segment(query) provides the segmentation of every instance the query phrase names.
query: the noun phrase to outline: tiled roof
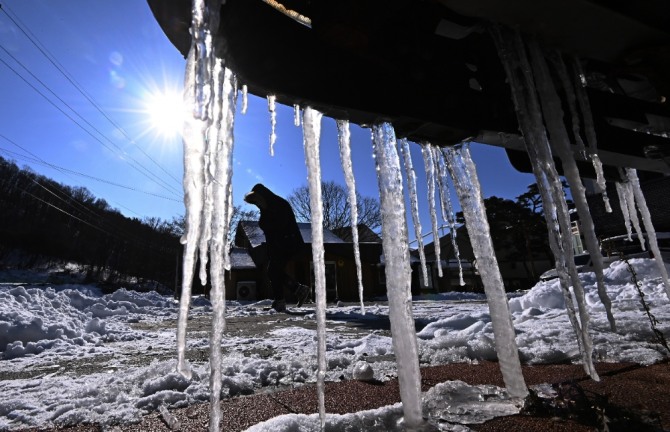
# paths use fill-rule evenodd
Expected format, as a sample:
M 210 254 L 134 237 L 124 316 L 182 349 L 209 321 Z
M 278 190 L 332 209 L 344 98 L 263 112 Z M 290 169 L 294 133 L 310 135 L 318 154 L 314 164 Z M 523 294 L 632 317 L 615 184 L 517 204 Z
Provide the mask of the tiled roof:
M 241 221 L 240 223 L 245 233 L 251 244 L 252 248 L 259 246 L 265 242 L 265 236 L 263 232 L 260 228 L 257 221 Z M 312 243 L 311 223 L 298 223 L 299 228 L 304 242 L 308 244 Z M 329 230 L 324 229 L 323 234 L 324 240 L 323 238 L 324 244 L 345 243 L 345 242 Z
M 230 252 L 231 268 L 236 270 L 249 269 L 255 269 L 256 267 L 251 257 L 248 253 L 246 249 L 238 247 L 233 247 Z

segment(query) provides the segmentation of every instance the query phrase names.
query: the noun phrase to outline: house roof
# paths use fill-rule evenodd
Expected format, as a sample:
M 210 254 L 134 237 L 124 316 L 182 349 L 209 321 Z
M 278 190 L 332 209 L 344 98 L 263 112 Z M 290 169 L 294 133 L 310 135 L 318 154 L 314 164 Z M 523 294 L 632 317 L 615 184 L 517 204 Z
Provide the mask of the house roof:
M 231 268 L 236 270 L 249 269 L 256 269 L 256 266 L 248 252 L 245 248 L 237 247 L 231 247 L 230 254 Z
M 359 239 L 359 243 L 382 243 L 382 240 L 380 236 L 369 228 L 366 224 L 362 224 L 357 225 Z M 348 227 L 344 227 L 331 230 L 346 242 L 352 242 L 353 240 L 352 230 L 350 226 Z
M 250 242 L 252 248 L 258 247 L 265 242 L 265 235 L 259 226 L 257 221 L 245 221 L 240 221 L 240 224 Z M 312 242 L 311 223 L 298 223 L 299 228 L 304 242 L 307 244 L 311 244 Z M 331 244 L 346 243 L 332 232 L 324 228 L 323 233 L 323 240 L 324 244 Z

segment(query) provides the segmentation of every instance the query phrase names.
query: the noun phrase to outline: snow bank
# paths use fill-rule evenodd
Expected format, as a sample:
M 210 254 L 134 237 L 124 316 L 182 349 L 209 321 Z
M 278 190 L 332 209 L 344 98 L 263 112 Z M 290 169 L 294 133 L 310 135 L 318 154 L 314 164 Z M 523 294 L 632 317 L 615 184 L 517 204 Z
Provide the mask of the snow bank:
M 140 336 L 116 321 L 114 325 L 108 326 L 108 317 L 120 317 L 130 322 L 136 316 L 161 316 L 174 310 L 174 304 L 170 299 L 155 292 L 141 293 L 121 289 L 109 295 L 104 295 L 95 287 L 74 285 L 58 287 L 59 289 L 38 287 L 26 288 L 22 286 L 0 285 L 0 353 L 3 359 L 10 359 L 23 356 L 37 354 L 49 349 L 66 349 L 70 345 L 98 345 L 103 342 L 119 340 L 132 340 Z
M 140 293 L 123 290 L 105 296 L 91 286 L 72 285 L 54 288 L 0 284 L 0 375 L 0 430 L 96 422 L 106 425 L 137 422 L 143 414 L 162 406 L 173 408 L 209 400 L 208 327 L 190 329 L 187 348 L 194 373 L 190 382 L 175 372 L 175 331 L 176 305 L 171 298 L 154 293 Z M 255 334 L 228 332 L 221 341 L 223 355 L 222 398 L 250 394 L 267 385 L 295 386 L 316 381 L 314 316 L 307 307 L 304 315 L 287 316 L 262 309 L 270 304 L 265 300 L 256 303 L 227 301 L 227 316 L 244 320 L 259 316 L 258 326 L 268 325 L 268 331 Z M 415 299 L 413 306 L 415 320 L 422 329 L 418 333 L 421 365 L 437 365 L 452 362 L 473 362 L 496 358 L 491 322 L 486 303 L 471 294 L 454 293 L 441 300 Z M 364 316 L 357 305 L 332 305 L 327 308 L 327 381 L 357 378 L 385 381 L 397 376 L 397 367 L 388 328 L 388 307 L 385 303 L 367 304 Z M 648 364 L 667 358 L 667 352 L 653 342 L 653 335 L 625 262 L 614 262 L 604 273 L 620 333 L 612 334 L 597 294 L 594 274 L 582 273 L 590 314 L 595 361 L 630 361 Z M 567 318 L 558 282 L 540 283 L 523 295 L 510 300 L 521 360 L 531 364 L 581 361 L 573 332 Z M 630 261 L 660 330 L 670 336 L 670 306 L 653 260 L 635 259 Z M 398 404 L 373 411 L 340 416 L 328 415 L 328 430 L 399 430 L 400 408 Z M 258 424 L 251 430 L 312 430 L 319 417 L 293 415 Z M 191 316 L 207 323 L 212 308 L 206 298 L 194 298 Z M 451 404 L 460 417 L 485 408 L 473 408 L 468 401 L 451 397 Z M 480 395 L 485 400 L 498 390 L 461 388 L 456 393 Z M 490 408 L 500 413 L 509 408 L 507 401 L 499 401 L 503 406 Z M 360 327 L 357 332 L 343 325 L 354 322 Z M 133 330 L 130 323 L 138 323 L 143 330 Z M 437 392 L 424 397 L 439 400 Z M 434 416 L 446 416 L 450 413 L 435 411 Z

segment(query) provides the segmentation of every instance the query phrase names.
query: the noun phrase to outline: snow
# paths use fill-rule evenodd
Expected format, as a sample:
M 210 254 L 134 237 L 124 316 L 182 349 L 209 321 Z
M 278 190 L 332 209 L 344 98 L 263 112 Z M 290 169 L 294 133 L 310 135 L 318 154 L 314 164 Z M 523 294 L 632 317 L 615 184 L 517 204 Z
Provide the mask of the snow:
M 154 292 L 142 293 L 121 289 L 109 295 L 92 286 L 75 284 L 55 286 L 21 277 L 21 284 L 11 283 L 11 277 L 2 274 L 0 286 L 0 430 L 97 422 L 107 425 L 140 421 L 141 415 L 164 406 L 169 409 L 209 400 L 209 368 L 207 355 L 191 357 L 193 375 L 190 380 L 175 371 L 175 323 L 180 309 L 176 300 Z M 296 315 L 259 337 L 229 326 L 222 340 L 222 398 L 250 394 L 267 385 L 299 385 L 316 382 L 316 331 L 300 325 L 315 320 L 313 306 L 305 306 L 303 315 Z M 445 293 L 439 296 L 413 298 L 413 316 L 424 328 L 418 333 L 419 355 L 422 366 L 496 359 L 490 315 L 483 296 L 470 293 Z M 620 333 L 612 333 L 598 295 L 594 273 L 580 273 L 591 323 L 595 360 L 608 362 L 627 361 L 650 364 L 666 359 L 667 353 L 652 341 L 653 335 L 625 262 L 615 261 L 603 273 Z M 564 308 L 564 300 L 558 280 L 540 283 L 524 294 L 511 297 L 510 307 L 522 361 L 532 364 L 582 362 L 578 347 Z M 367 332 L 341 331 L 346 320 L 388 321 L 389 307 L 383 300 L 367 304 L 365 316 L 357 303 L 327 306 L 327 381 L 338 381 L 342 375 L 351 380 L 360 361 L 368 361 L 377 380 L 385 381 L 397 375 L 390 335 L 380 329 Z M 667 338 L 670 331 L 670 304 L 654 259 L 630 259 L 646 299 Z M 398 404 L 376 410 L 340 416 L 329 414 L 326 419 L 327 430 L 356 430 L 356 425 L 365 425 L 367 430 L 401 430 L 398 421 L 402 416 L 402 407 Z M 423 412 L 453 387 L 462 399 L 469 395 L 502 395 L 487 406 L 492 416 L 505 415 L 515 408 L 513 400 L 505 398 L 503 389 L 447 382 L 444 389 L 423 393 Z M 207 299 L 195 296 L 190 313 L 190 332 L 187 338 L 187 352 L 208 352 L 212 308 Z M 226 319 L 273 320 L 280 315 L 262 309 L 270 304 L 269 299 L 258 302 L 227 301 Z M 294 425 L 319 425 L 319 416 L 288 415 L 254 426 L 251 430 L 301 430 Z M 450 405 L 461 418 L 485 408 L 469 409 L 468 401 L 460 399 Z M 202 332 L 194 329 L 199 319 L 208 325 Z

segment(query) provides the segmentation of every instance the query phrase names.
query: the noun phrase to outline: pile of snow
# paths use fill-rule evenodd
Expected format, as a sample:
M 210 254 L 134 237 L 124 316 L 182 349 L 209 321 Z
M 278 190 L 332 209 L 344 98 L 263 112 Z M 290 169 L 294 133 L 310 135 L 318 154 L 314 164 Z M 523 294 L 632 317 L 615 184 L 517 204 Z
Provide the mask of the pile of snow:
M 76 285 L 49 287 L 0 283 L 0 430 L 95 422 L 107 425 L 140 421 L 141 416 L 162 406 L 173 408 L 209 400 L 208 329 L 190 331 L 187 346 L 194 373 L 190 381 L 176 373 L 175 322 L 178 308 L 173 299 L 153 292 L 139 293 L 122 289 L 106 296 L 92 286 Z M 254 316 L 281 320 L 282 326 L 273 326 L 260 335 L 248 336 L 230 329 L 221 342 L 223 357 L 222 397 L 250 394 L 264 386 L 279 385 L 293 386 L 316 382 L 316 332 L 301 323 L 314 321 L 313 305 L 303 308 L 305 315 L 286 316 L 262 309 L 271 303 L 267 300 L 256 303 L 228 301 L 227 316 L 254 320 Z M 448 299 L 415 298 L 414 316 L 423 329 L 418 333 L 421 364 L 428 365 L 496 359 L 490 316 L 483 297 L 461 293 L 448 295 Z M 356 304 L 328 306 L 327 380 L 336 381 L 342 378 L 386 381 L 398 374 L 388 329 L 388 306 L 382 302 L 366 305 L 365 315 Z M 594 273 L 581 273 L 591 317 L 595 361 L 632 361 L 648 365 L 668 357 L 663 348 L 653 342 L 653 334 L 625 262 L 615 262 L 604 272 L 619 332 L 610 332 L 603 306 L 599 303 Z M 581 362 L 576 340 L 565 312 L 563 298 L 557 281 L 540 283 L 523 295 L 509 299 L 522 360 L 527 363 Z M 451 394 L 447 387 L 424 394 L 423 408 L 432 410 L 434 418 L 455 415 L 464 420 L 466 413 L 487 411 L 494 415 L 505 415 L 515 409 L 515 401 L 506 399 L 502 389 L 476 386 L 458 387 L 457 394 L 489 401 L 491 394 L 499 395 L 489 407 L 472 408 L 472 401 L 450 398 L 453 414 L 443 410 L 438 393 Z M 651 311 L 660 323 L 656 326 L 670 338 L 670 305 L 653 259 L 630 259 Z M 398 430 L 402 409 L 396 405 L 372 411 L 338 416 L 328 415 L 329 430 L 354 430 L 358 424 L 369 430 Z M 253 430 L 285 430 L 318 422 L 318 416 L 284 416 L 255 426 Z M 190 317 L 208 322 L 212 305 L 201 297 L 194 299 Z M 354 332 L 342 322 L 355 321 L 370 330 Z

